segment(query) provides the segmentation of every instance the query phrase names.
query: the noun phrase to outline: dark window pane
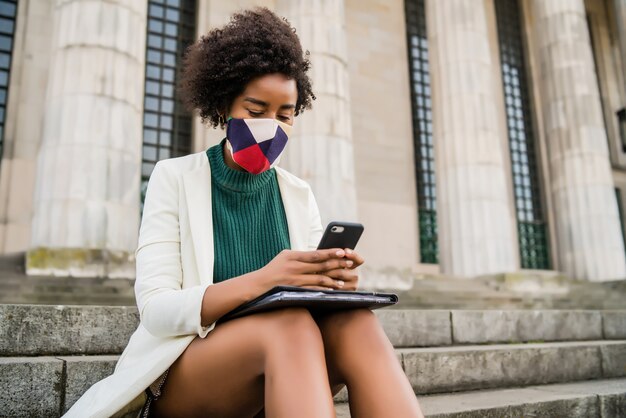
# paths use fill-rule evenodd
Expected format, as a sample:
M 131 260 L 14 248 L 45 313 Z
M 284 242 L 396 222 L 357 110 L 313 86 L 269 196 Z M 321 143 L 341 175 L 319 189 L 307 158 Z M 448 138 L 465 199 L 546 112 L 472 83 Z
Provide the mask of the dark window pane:
M 143 148 L 143 157 L 144 161 L 158 161 L 157 156 L 157 147 L 150 146 L 148 145 L 144 145 Z
M 8 72 L 4 71 L 0 71 L 0 86 L 6 87 L 8 83 Z
M 147 111 L 144 115 L 144 126 L 148 127 L 157 128 L 158 126 L 158 119 L 157 114 L 151 113 L 147 113 Z
M 174 69 L 168 68 L 164 68 L 163 71 L 163 79 L 164 81 L 173 82 L 175 81 L 175 73 Z
M 171 51 L 176 52 L 176 49 L 177 45 L 176 40 L 170 38 L 166 38 L 164 41 L 163 48 L 168 51 Z
M 165 26 L 165 34 L 171 36 L 176 37 L 178 32 L 178 29 L 176 24 L 170 23 L 166 23 Z
M 0 1 L 0 15 L 11 17 L 15 17 L 16 15 L 16 5 L 13 3 L 6 1 Z
M 152 3 L 149 7 L 149 16 L 153 17 L 162 18 L 163 18 L 164 14 L 164 8 L 161 6 L 156 5 Z
M 149 31 L 159 33 L 163 32 L 163 23 L 159 21 L 154 19 L 150 19 L 149 22 L 149 26 L 148 24 Z
M 176 55 L 171 53 L 163 53 L 163 64 L 168 66 L 175 67 L 176 65 Z
M 2 35 L 1 37 L 0 35 L 0 50 L 5 51 L 11 51 L 12 45 L 12 37 Z
M 178 22 L 180 14 L 178 10 L 167 8 L 166 15 L 166 20 L 174 22 Z
M 193 42 L 195 37 L 195 22 L 196 0 L 148 0 L 149 19 L 146 43 L 146 72 L 144 110 L 144 143 L 143 160 L 155 162 L 160 159 L 184 155 L 191 152 L 191 117 L 182 105 L 181 100 L 176 91 L 177 77 L 185 48 Z M 152 171 L 153 163 L 142 166 L 142 185 L 146 184 L 148 177 Z M 189 24 L 181 22 L 181 17 L 190 18 Z M 142 188 L 141 200 L 145 195 L 145 189 Z
M 170 130 L 172 129 L 172 117 L 170 116 L 161 116 L 160 119 L 160 127 L 161 129 Z
M 13 34 L 14 26 L 14 21 L 10 19 L 4 18 L 0 18 L 0 33 L 10 34 L 11 35 Z
M 172 100 L 165 99 L 161 100 L 161 111 L 169 114 L 173 113 L 174 109 L 174 101 Z
M 148 46 L 154 48 L 161 49 L 163 45 L 163 38 L 160 36 L 152 34 L 148 36 Z
M 411 78 L 411 97 L 413 120 L 413 135 L 416 169 L 419 219 L 420 251 L 420 258 L 423 263 L 438 263 L 438 242 L 436 200 L 436 181 L 434 155 L 431 147 L 432 139 L 430 135 L 432 131 L 430 99 L 428 99 L 430 92 L 430 81 L 428 73 L 428 48 L 426 26 L 423 17 L 425 13 L 425 7 L 424 0 L 405 0 L 405 12 L 407 36 L 409 71 Z
M 156 65 L 152 65 L 148 64 L 146 68 L 146 75 L 148 78 L 157 79 L 157 80 L 161 78 L 161 68 Z
M 147 94 L 158 95 L 159 93 L 159 83 L 154 81 L 147 81 L 146 84 L 146 92 Z
M 157 131 L 152 129 L 144 129 L 144 143 L 152 144 L 156 144 L 157 142 Z
M 162 95 L 165 97 L 172 98 L 174 95 L 174 87 L 172 84 L 164 83 L 162 86 Z
M 547 220 L 545 214 L 539 181 L 538 156 L 532 151 L 534 140 L 530 103 L 530 94 L 528 90 L 523 45 L 523 33 L 519 5 L 517 0 L 499 0 L 495 2 L 500 56 L 512 166 L 519 241 L 522 268 L 549 269 L 551 264 L 549 254 Z
M 159 109 L 158 107 L 159 101 L 158 99 L 154 97 L 146 96 L 145 101 L 145 110 L 158 111 Z
M 162 54 L 160 52 L 153 50 L 148 50 L 147 59 L 148 63 L 160 64 L 161 62 L 161 58 Z

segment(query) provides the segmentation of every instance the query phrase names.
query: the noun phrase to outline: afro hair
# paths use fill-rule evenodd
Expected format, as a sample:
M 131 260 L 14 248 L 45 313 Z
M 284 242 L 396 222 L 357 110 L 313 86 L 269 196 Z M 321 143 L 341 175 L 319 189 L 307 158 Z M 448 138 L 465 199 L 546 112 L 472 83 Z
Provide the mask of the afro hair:
M 315 98 L 307 71 L 310 69 L 309 51 L 304 54 L 295 30 L 286 19 L 279 17 L 267 8 L 256 8 L 235 13 L 224 27 L 211 30 L 188 48 L 184 60 L 179 92 L 185 105 L 191 110 L 197 110 L 203 122 L 213 127 L 221 126 L 220 114 L 226 111 L 251 80 L 267 74 L 280 73 L 296 81 L 298 96 L 295 111 L 295 115 L 311 107 L 311 103 Z

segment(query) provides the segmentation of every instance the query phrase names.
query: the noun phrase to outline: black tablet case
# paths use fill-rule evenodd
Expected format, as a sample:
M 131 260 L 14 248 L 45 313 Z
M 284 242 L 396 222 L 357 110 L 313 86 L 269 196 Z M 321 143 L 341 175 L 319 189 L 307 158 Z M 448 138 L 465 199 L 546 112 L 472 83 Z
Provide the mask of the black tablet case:
M 312 312 L 323 312 L 359 308 L 375 309 L 395 304 L 398 300 L 397 294 L 389 293 L 331 290 L 320 290 L 291 286 L 276 286 L 258 297 L 235 308 L 220 318 L 217 322 L 223 322 L 247 315 L 285 307 L 306 307 Z

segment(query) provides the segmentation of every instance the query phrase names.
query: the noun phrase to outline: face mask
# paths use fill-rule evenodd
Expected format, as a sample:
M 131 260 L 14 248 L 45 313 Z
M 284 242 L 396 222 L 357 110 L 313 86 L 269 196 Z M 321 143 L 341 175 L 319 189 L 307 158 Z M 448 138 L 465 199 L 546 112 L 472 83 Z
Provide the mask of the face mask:
M 229 117 L 226 131 L 228 148 L 234 161 L 245 170 L 253 174 L 258 174 L 268 170 L 277 165 L 284 150 L 291 130 L 291 126 L 274 119 L 264 118 L 237 119 Z

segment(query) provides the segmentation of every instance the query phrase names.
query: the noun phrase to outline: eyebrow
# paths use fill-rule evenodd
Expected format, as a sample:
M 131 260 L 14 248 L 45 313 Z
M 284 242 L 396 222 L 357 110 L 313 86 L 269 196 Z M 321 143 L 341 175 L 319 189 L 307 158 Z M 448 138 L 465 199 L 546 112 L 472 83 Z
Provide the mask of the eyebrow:
M 251 97 L 247 97 L 243 100 L 246 101 L 251 102 L 251 103 L 266 107 L 269 105 L 265 102 Z M 279 107 L 282 109 L 294 109 L 296 105 L 292 104 L 284 104 Z

